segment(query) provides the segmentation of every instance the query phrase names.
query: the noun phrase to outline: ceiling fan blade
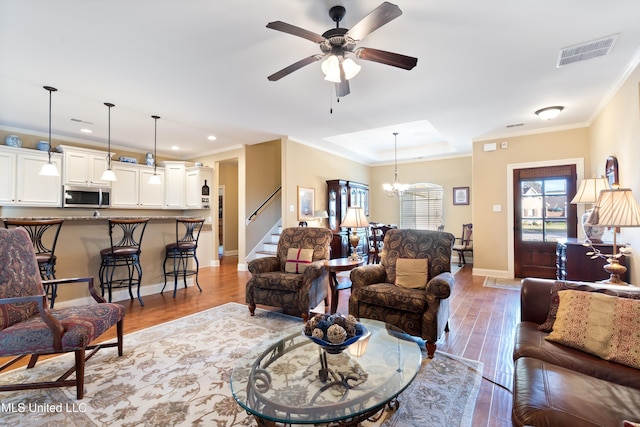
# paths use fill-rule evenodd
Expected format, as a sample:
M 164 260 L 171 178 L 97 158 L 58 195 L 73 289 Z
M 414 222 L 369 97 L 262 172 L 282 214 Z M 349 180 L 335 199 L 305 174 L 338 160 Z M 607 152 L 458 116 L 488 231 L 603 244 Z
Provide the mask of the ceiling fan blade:
M 279 31 L 293 35 L 307 39 L 316 43 L 321 43 L 327 40 L 322 36 L 305 29 L 296 26 L 280 21 L 275 21 L 267 24 L 267 28 L 273 29 Z
M 294 63 L 271 75 L 267 77 L 269 81 L 276 81 L 301 68 L 312 63 L 316 62 L 321 59 L 324 55 L 317 54 L 303 59 Z
M 363 47 L 361 48 L 357 48 L 354 52 L 358 58 L 365 60 L 376 62 L 409 70 L 415 67 L 417 63 L 417 58 L 391 52 Z
M 340 83 L 336 83 L 336 93 L 339 98 L 347 95 L 350 94 L 350 89 L 348 80 L 344 80 Z
M 362 40 L 367 35 L 396 18 L 403 14 L 398 6 L 388 2 L 384 2 L 352 27 L 344 36 L 347 37 L 357 42 L 357 41 Z

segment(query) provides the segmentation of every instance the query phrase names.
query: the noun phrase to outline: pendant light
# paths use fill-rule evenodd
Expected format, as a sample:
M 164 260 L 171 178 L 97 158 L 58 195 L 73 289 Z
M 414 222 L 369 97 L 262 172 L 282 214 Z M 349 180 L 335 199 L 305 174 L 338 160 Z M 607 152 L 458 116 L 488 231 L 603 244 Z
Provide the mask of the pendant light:
M 160 117 L 156 115 L 151 116 L 154 120 L 154 174 L 149 178 L 149 184 L 158 185 L 162 183 L 160 178 L 157 174 L 157 152 L 156 154 L 157 148 L 157 121 Z
M 111 168 L 111 161 L 110 138 L 110 114 L 111 108 L 115 106 L 113 103 L 104 103 L 104 105 L 108 107 L 108 142 L 107 165 L 107 169 L 103 173 L 100 180 L 107 181 L 117 181 L 117 177 Z
M 58 91 L 55 87 L 48 86 L 42 87 L 49 92 L 49 127 L 48 142 L 49 146 L 48 151 L 48 162 L 42 166 L 39 175 L 48 176 L 61 176 L 56 166 L 51 161 L 52 146 L 51 141 L 51 119 L 52 101 L 51 103 L 52 96 L 52 92 Z
M 397 138 L 398 132 L 394 132 L 394 151 L 395 155 L 394 168 L 394 180 L 393 184 L 383 184 L 383 188 L 386 192 L 389 197 L 393 197 L 395 196 L 399 197 L 403 197 L 406 193 L 410 186 L 409 184 L 402 184 L 398 182 L 397 159 Z

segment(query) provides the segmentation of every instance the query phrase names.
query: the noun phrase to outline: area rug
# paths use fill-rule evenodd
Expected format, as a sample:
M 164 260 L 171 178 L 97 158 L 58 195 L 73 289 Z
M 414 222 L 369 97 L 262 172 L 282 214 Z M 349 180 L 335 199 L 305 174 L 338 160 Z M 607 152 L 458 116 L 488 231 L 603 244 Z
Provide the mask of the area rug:
M 501 278 L 491 277 L 486 277 L 483 285 L 484 287 L 497 288 L 502 289 L 515 290 L 519 291 L 521 288 L 521 279 L 516 278 L 514 279 Z
M 118 357 L 115 349 L 102 349 L 87 363 L 85 379 L 85 399 L 76 400 L 74 387 L 2 393 L 0 409 L 1 424 L 17 426 L 179 426 L 253 426 L 257 423 L 233 399 L 229 384 L 229 378 L 237 360 L 257 345 L 263 346 L 302 327 L 300 319 L 264 310 L 257 310 L 254 317 L 249 316 L 246 306 L 234 302 L 126 335 L 124 357 Z M 400 409 L 374 425 L 388 427 L 415 426 L 470 426 L 482 372 L 482 364 L 437 352 L 434 359 L 423 361 L 424 366 L 411 386 L 400 397 Z M 55 378 L 72 364 L 74 356 L 70 354 L 39 362 L 34 369 L 20 368 L 0 376 L 0 383 L 29 381 L 33 378 Z

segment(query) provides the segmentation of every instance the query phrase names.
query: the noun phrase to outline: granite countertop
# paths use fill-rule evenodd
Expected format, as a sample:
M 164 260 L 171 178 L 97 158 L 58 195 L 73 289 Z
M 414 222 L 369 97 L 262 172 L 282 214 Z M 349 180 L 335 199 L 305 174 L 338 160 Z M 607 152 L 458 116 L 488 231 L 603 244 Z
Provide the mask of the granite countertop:
M 147 218 L 151 221 L 156 220 L 171 220 L 195 218 L 202 218 L 195 216 L 124 216 L 121 215 L 117 216 L 108 216 L 80 216 L 58 217 L 21 217 L 1 218 L 0 220 L 10 219 L 25 220 L 38 220 L 61 219 L 65 221 L 89 221 L 115 219 L 132 219 Z M 203 224 L 202 231 L 211 231 L 213 228 L 210 223 Z
M 175 220 L 180 219 L 199 218 L 196 216 L 142 216 L 138 215 L 134 216 L 127 216 L 117 215 L 113 216 L 105 215 L 96 216 L 90 215 L 92 216 L 84 216 L 52 217 L 54 216 L 46 217 L 20 217 L 2 218 L 2 220 L 8 219 L 27 220 L 40 220 L 61 219 L 67 221 L 101 220 L 116 219 L 136 219 L 147 218 L 150 220 Z

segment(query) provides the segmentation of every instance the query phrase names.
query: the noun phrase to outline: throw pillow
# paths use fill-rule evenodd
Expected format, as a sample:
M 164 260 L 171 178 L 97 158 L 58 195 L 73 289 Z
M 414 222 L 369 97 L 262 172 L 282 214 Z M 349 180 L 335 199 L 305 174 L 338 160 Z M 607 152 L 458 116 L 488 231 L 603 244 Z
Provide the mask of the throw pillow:
M 548 315 L 545 322 L 538 326 L 538 329 L 545 332 L 551 332 L 557 313 L 559 302 L 558 292 L 564 290 L 572 290 L 603 293 L 609 295 L 635 299 L 640 299 L 640 292 L 632 292 L 620 291 L 612 289 L 602 288 L 598 288 L 584 284 L 557 281 L 552 287 L 550 291 L 551 295 Z
M 584 292 L 571 290 L 559 291 L 560 302 L 552 332 L 545 338 L 549 341 L 556 342 L 594 355 L 603 359 L 640 369 L 640 300 L 616 297 L 593 292 Z
M 303 273 L 307 266 L 312 263 L 313 253 L 313 249 L 289 248 L 288 250 L 286 263 L 285 266 L 285 272 L 292 273 Z
M 401 287 L 417 289 L 423 289 L 427 286 L 428 270 L 428 259 L 425 258 L 421 259 L 414 259 L 398 258 L 396 261 L 396 279 L 395 284 Z

